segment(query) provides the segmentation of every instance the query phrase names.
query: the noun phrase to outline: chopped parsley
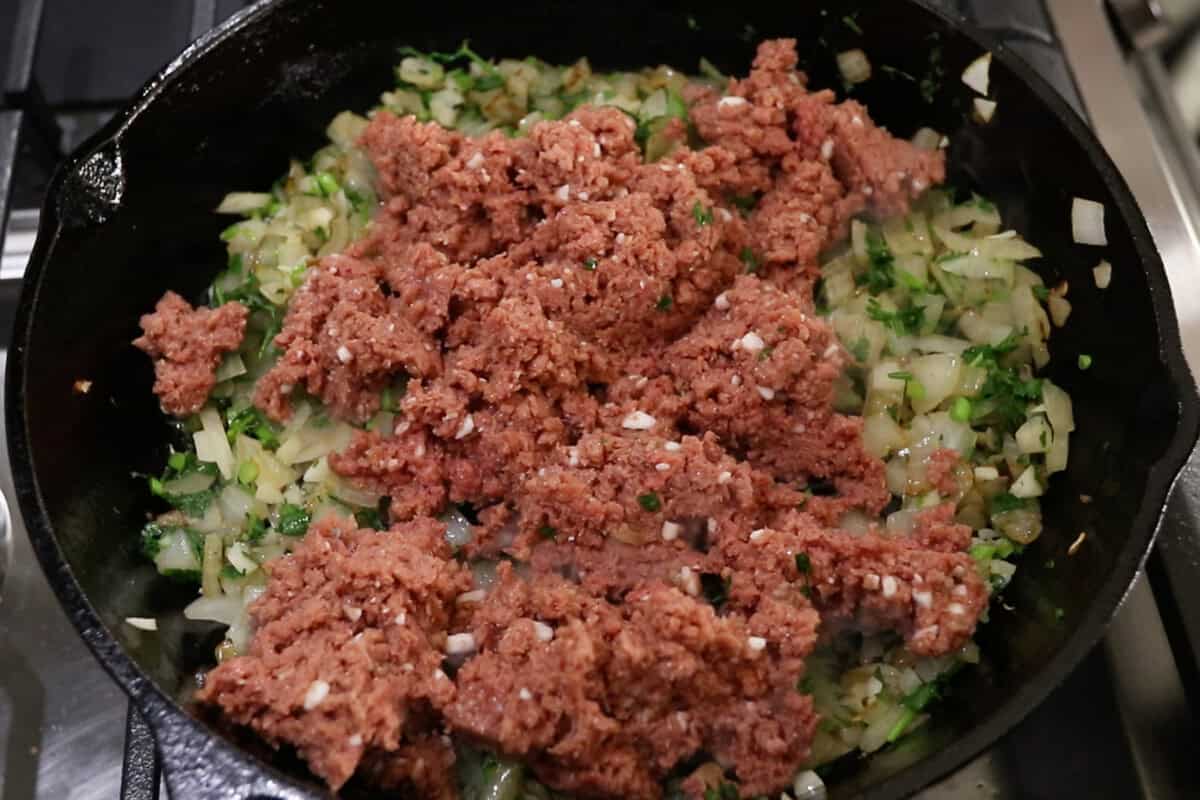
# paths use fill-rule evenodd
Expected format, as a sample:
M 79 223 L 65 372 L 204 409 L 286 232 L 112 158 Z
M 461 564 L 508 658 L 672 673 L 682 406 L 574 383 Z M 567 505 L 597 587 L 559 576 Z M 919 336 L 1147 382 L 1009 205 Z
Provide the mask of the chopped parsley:
M 866 309 L 869 317 L 884 324 L 888 328 L 898 335 L 916 335 L 924 323 L 924 307 L 908 303 L 905 307 L 895 311 L 889 311 L 883 308 L 875 298 L 869 298 Z
M 656 310 L 664 312 L 669 311 L 673 305 L 673 300 L 671 296 L 664 294 L 656 302 Z
M 856 283 L 867 288 L 872 295 L 876 295 L 895 286 L 895 278 L 894 257 L 886 243 L 880 235 L 873 231 L 868 231 L 866 235 L 866 242 L 868 258 L 868 266 L 866 272 L 856 277 Z
M 863 30 L 856 20 L 857 12 L 855 14 L 847 15 L 842 17 L 842 21 L 845 26 L 858 35 L 863 35 Z
M 1007 492 L 996 495 L 991 502 L 991 514 L 993 515 L 1026 508 L 1029 502 L 1010 493 Z
M 870 353 L 870 341 L 865 337 L 860 337 L 855 342 L 848 347 L 849 352 L 853 355 L 858 362 L 866 362 Z
M 584 260 L 583 266 L 585 270 L 591 271 L 595 271 L 597 267 L 598 261 L 595 257 L 590 257 Z
M 247 525 L 241 536 L 248 542 L 255 543 L 261 541 L 266 534 L 266 526 L 264 520 L 256 516 L 250 515 L 247 520 Z
M 1024 422 L 1028 405 L 1040 401 L 1042 396 L 1042 380 L 1035 378 L 1023 379 L 1014 368 L 1001 365 L 1000 360 L 1017 348 L 1017 340 L 1015 332 L 996 345 L 980 345 L 967 348 L 962 355 L 966 364 L 985 369 L 987 374 L 979 395 L 984 402 L 974 409 L 974 421 L 985 418 L 994 417 L 1005 433 L 1014 430 Z
M 741 248 L 739 256 L 745 267 L 746 274 L 755 274 L 760 267 L 760 263 L 749 246 Z
M 697 199 L 692 210 L 692 215 L 695 220 L 697 225 L 703 227 L 711 224 L 714 220 L 713 209 L 704 207 Z
M 662 503 L 658 493 L 651 491 L 637 496 L 637 501 L 643 510 L 653 513 L 658 511 L 662 508 Z
M 363 529 L 385 530 L 385 526 L 378 510 L 374 509 L 365 509 L 355 512 L 354 517 L 358 526 Z
M 759 352 L 758 357 L 758 361 L 764 361 L 770 358 L 773 354 L 774 348 L 770 346 L 766 346 Z
M 235 444 L 238 434 L 244 434 L 259 441 L 267 450 L 275 450 L 279 445 L 279 440 L 276 428 L 259 409 L 253 406 L 249 406 L 233 413 L 232 409 L 226 411 L 227 435 L 230 445 Z
M 278 519 L 275 527 L 278 532 L 284 535 L 296 537 L 304 535 L 307 531 L 312 517 L 305 508 L 291 504 L 284 504 L 280 509 Z

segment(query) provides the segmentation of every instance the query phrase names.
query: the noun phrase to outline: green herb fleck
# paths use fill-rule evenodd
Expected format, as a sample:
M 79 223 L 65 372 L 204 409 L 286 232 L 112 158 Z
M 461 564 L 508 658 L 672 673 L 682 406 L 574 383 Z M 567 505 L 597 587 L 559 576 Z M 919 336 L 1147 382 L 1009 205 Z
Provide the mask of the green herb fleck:
M 756 274 L 760 267 L 760 263 L 749 246 L 743 247 L 739 255 L 741 260 L 744 264 L 746 274 Z
M 1035 285 L 1031 287 L 1031 291 L 1037 299 L 1043 302 L 1047 301 L 1049 297 L 1049 290 L 1043 285 Z
M 897 371 L 889 373 L 887 377 L 893 380 L 897 380 L 907 382 L 913 380 L 913 376 L 911 372 L 907 371 Z
M 356 523 L 360 528 L 365 529 L 384 530 L 385 527 L 380 513 L 375 509 L 365 509 L 356 512 L 354 515 Z
M 863 31 L 857 22 L 856 19 L 857 14 L 842 16 L 842 21 L 845 26 L 858 35 L 862 35 Z
M 541 538 L 547 540 L 552 540 L 556 539 L 557 531 L 555 527 L 548 525 L 543 525 L 538 528 L 538 533 Z
M 866 237 L 868 260 L 868 267 L 866 272 L 856 277 L 856 284 L 865 286 L 872 295 L 876 295 L 895 286 L 894 257 L 883 238 L 877 233 L 869 230 Z
M 590 257 L 585 260 L 583 266 L 585 270 L 591 271 L 595 271 L 598 264 L 598 260 L 594 257 Z
M 662 503 L 659 496 L 656 492 L 653 491 L 638 495 L 637 501 L 643 510 L 653 513 L 658 511 L 662 508 Z
M 1028 504 L 1027 500 L 1017 497 L 1010 493 L 1006 492 L 996 495 L 991 502 L 991 514 L 994 515 L 1004 513 L 1015 510 L 1026 508 Z
M 323 197 L 329 197 L 335 194 L 341 188 L 336 178 L 330 172 L 321 172 L 316 175 L 315 179 L 318 187 Z
M 889 311 L 884 309 L 875 298 L 869 298 L 866 309 L 868 316 L 872 319 L 880 322 L 898 335 L 914 335 L 918 333 L 924 322 L 924 307 L 908 303 L 905 307 L 895 311 Z
M 294 537 L 303 536 L 307 531 L 312 517 L 305 508 L 291 504 L 284 504 L 280 509 L 276 529 L 281 534 Z
M 758 355 L 758 361 L 765 361 L 769 359 L 773 354 L 774 348 L 770 346 L 766 346 L 760 351 Z
M 856 340 L 848 349 L 850 353 L 854 356 L 857 362 L 862 363 L 866 362 L 870 353 L 870 341 L 864 336 Z
M 670 295 L 663 294 L 657 301 L 655 306 L 658 311 L 667 312 L 673 307 L 673 300 Z
M 758 199 L 755 195 L 737 196 L 735 195 L 728 198 L 730 203 L 737 207 L 744 216 L 748 216 L 756 207 Z
M 920 401 L 924 399 L 926 395 L 926 389 L 922 383 L 916 379 L 912 379 L 906 383 L 905 392 L 908 397 L 914 401 Z
M 259 542 L 266 534 L 266 526 L 264 520 L 253 515 L 247 518 L 247 524 L 242 536 L 246 541 L 253 544 Z
M 692 211 L 692 215 L 698 226 L 706 226 L 711 224 L 714 218 L 712 209 L 704 207 L 698 199 L 694 204 Z
M 1092 356 L 1087 354 L 1082 354 L 1078 356 L 1078 368 L 1081 370 L 1088 370 L 1091 366 L 1093 362 Z

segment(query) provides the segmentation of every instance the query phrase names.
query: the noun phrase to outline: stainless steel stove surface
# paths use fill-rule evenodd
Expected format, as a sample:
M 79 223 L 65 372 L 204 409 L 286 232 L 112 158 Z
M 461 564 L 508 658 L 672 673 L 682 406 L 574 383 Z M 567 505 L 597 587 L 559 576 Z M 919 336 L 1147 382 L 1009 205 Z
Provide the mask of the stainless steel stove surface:
M 1173 498 L 1148 581 L 1141 577 L 1116 617 L 1109 637 L 1053 695 L 1007 736 L 969 765 L 917 795 L 925 800 L 960 798 L 1176 798 L 1200 796 L 1200 765 L 1194 757 L 1200 641 L 1200 523 L 1200 464 L 1195 457 Z M 143 1 L 6 0 L 0 4 L 0 69 L 10 64 L 0 115 L 0 223 L 6 199 L 11 210 L 0 269 L 0 361 L 5 361 L 19 282 L 33 239 L 40 193 L 57 157 L 92 131 L 153 72 L 192 38 L 242 5 L 240 0 L 157 0 L 150 15 Z M 939 5 L 961 11 L 1005 40 L 1090 118 L 1138 197 L 1168 267 L 1191 363 L 1200 366 L 1200 253 L 1196 233 L 1199 203 L 1170 124 L 1171 112 L 1153 83 L 1155 61 L 1153 28 L 1120 33 L 1133 52 L 1120 46 L 1113 25 L 1147 20 L 1142 0 L 1113 0 L 1111 17 L 1097 0 L 941 1 Z M 23 525 L 0 504 L 0 800 L 110 798 L 122 796 L 122 766 L 126 753 L 126 698 L 92 657 L 60 609 L 31 552 Z M 6 446 L 0 436 L 0 487 L 4 498 L 13 498 Z M 38 58 L 31 58 L 35 32 L 40 29 Z M 13 45 L 5 53 L 7 31 L 13 31 Z

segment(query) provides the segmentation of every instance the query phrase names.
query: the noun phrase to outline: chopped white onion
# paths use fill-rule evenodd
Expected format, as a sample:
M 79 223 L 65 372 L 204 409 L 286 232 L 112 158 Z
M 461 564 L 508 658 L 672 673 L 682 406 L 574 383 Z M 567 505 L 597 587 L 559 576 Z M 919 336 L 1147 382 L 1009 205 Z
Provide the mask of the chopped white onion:
M 1100 289 L 1107 289 L 1111 282 L 1112 274 L 1112 266 L 1107 260 L 1102 260 L 1093 270 L 1095 285 Z
M 870 79 L 872 72 L 871 63 L 862 49 L 853 49 L 836 54 L 836 59 L 839 70 L 846 83 L 851 85 L 861 83 Z
M 998 104 L 994 101 L 983 98 L 974 98 L 974 111 L 976 119 L 984 124 L 989 123 L 992 119 Z
M 992 54 L 988 52 L 975 59 L 962 73 L 962 81 L 979 94 L 984 96 L 988 94 L 990 79 L 990 69 Z
M 234 456 L 226 435 L 226 430 L 217 410 L 211 406 L 207 406 L 200 412 L 201 430 L 193 434 L 193 438 L 198 460 L 216 464 L 223 477 L 227 480 L 233 479 L 236 466 Z
M 1072 309 L 1070 302 L 1060 295 L 1051 293 L 1047 301 L 1047 305 L 1050 317 L 1056 327 L 1063 327 L 1066 323 Z
M 916 148 L 924 150 L 933 151 L 938 149 L 941 138 L 941 134 L 935 130 L 927 127 L 922 127 L 913 136 L 911 142 Z
M 134 628 L 143 631 L 157 631 L 157 622 L 155 618 L 139 617 L 126 617 L 124 622 Z
M 225 555 L 230 564 L 244 574 L 255 571 L 259 565 L 245 550 L 245 545 L 241 542 L 236 542 L 226 548 Z
M 246 214 L 268 205 L 274 197 L 269 193 L 241 192 L 234 192 L 226 195 L 216 209 L 216 213 L 227 214 Z
M 220 382 L 245 374 L 247 369 L 241 357 L 238 353 L 234 352 L 224 355 L 221 363 L 215 373 L 215 381 Z
M 935 408 L 954 392 L 959 384 L 961 360 L 958 356 L 947 354 L 930 354 L 913 359 L 908 366 L 908 370 L 924 389 L 923 396 L 911 398 L 913 410 L 918 414 L 923 414 Z
M 183 613 L 186 619 L 201 621 L 212 621 L 228 625 L 232 624 L 241 614 L 243 609 L 242 599 L 233 595 L 223 595 L 211 597 L 204 596 L 197 599 L 184 608 Z
M 1019 498 L 1031 498 L 1041 496 L 1044 492 L 1043 488 L 1037 478 L 1036 472 L 1034 467 L 1030 466 L 1020 475 L 1010 488 L 1010 493 Z
M 1075 243 L 1100 246 L 1108 245 L 1105 229 L 1105 207 L 1100 203 L 1075 196 L 1073 201 L 1071 214 L 1073 235 Z

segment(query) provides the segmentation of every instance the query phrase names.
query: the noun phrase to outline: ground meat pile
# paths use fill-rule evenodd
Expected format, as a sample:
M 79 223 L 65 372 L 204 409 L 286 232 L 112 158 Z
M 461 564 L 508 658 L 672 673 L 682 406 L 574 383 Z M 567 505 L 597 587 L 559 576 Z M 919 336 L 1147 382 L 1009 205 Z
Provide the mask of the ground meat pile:
M 157 304 L 155 311 L 142 317 L 140 323 L 144 334 L 132 343 L 153 358 L 156 378 L 153 389 L 166 413 L 181 417 L 198 412 L 207 399 L 216 382 L 215 374 L 223 354 L 237 349 L 243 339 L 248 311 L 241 303 L 231 302 L 214 309 L 194 308 L 175 292 L 168 292 Z
M 257 629 L 251 651 L 213 670 L 200 696 L 275 743 L 290 743 L 334 789 L 356 773 L 435 796 L 451 796 L 449 735 L 523 759 L 547 785 L 586 796 L 657 798 L 662 780 L 686 762 L 716 761 L 744 796 L 778 794 L 805 759 L 818 719 L 798 685 L 817 638 L 844 628 L 897 631 L 916 655 L 946 654 L 965 644 L 986 604 L 987 591 L 965 551 L 971 531 L 953 520 L 953 504 L 920 512 L 912 535 L 838 530 L 847 511 L 878 516 L 890 499 L 881 462 L 863 451 L 860 420 L 833 412 L 833 391 L 846 356 L 811 299 L 821 251 L 844 235 L 853 214 L 901 214 L 922 191 L 944 179 L 943 155 L 916 148 L 875 125 L 862 105 L 807 90 L 791 40 L 764 42 L 748 79 L 690 91 L 691 119 L 705 148 L 681 146 L 657 163 L 643 163 L 631 120 L 618 109 L 585 107 L 513 139 L 496 132 L 478 139 L 380 110 L 360 140 L 378 170 L 384 205 L 365 239 L 312 269 L 275 340 L 282 357 L 257 386 L 256 405 L 284 422 L 301 392 L 321 399 L 335 416 L 361 424 L 379 409 L 381 392 L 404 374 L 408 385 L 393 432 L 363 431 L 329 463 L 340 475 L 389 497 L 390 531 L 374 532 L 329 519 L 314 527 L 298 550 L 274 563 L 266 595 L 251 609 Z M 452 554 L 433 519 L 451 503 L 468 504 L 478 516 L 470 545 Z M 186 396 L 160 373 L 164 404 L 190 409 L 205 391 L 198 379 Z M 493 582 L 472 584 L 466 558 L 505 558 Z M 209 342 L 170 362 L 211 365 L 222 342 Z M 682 783 L 687 794 L 702 797 L 706 783 L 697 773 Z M 183 315 L 178 323 L 191 329 L 208 321 Z M 733 199 L 759 198 L 746 214 Z

